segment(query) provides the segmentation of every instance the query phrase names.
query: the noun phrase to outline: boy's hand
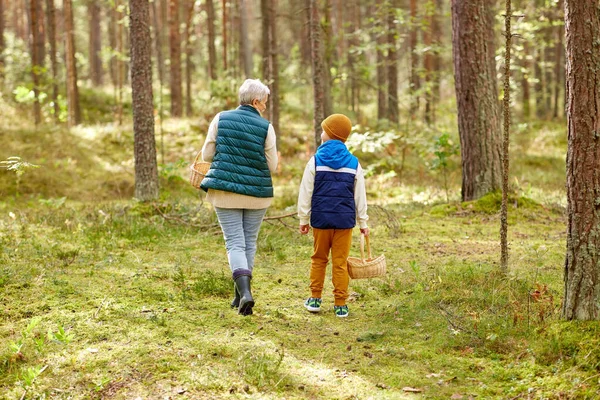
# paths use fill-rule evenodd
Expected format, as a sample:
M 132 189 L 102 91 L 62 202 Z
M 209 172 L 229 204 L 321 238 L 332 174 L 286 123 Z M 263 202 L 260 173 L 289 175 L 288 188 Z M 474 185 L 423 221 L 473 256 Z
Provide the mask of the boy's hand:
M 360 232 L 365 236 L 369 236 L 369 228 L 360 228 Z
M 310 225 L 308 224 L 304 225 L 300 225 L 299 230 L 302 235 L 305 235 L 309 233 Z

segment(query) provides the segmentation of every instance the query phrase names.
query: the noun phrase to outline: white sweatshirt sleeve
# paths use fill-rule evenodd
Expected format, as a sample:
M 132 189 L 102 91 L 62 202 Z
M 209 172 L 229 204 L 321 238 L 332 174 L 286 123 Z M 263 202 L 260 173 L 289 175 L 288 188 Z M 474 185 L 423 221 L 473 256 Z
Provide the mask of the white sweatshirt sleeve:
M 265 142 L 265 155 L 270 172 L 273 173 L 277 170 L 278 162 L 278 157 L 276 145 L 276 134 L 272 125 L 270 123 L 268 130 L 267 136 Z
M 301 183 L 299 192 L 297 212 L 300 221 L 300 225 L 305 225 L 309 224 L 310 220 L 312 196 L 314 188 L 315 172 L 315 166 L 314 155 L 306 165 Z
M 214 156 L 216 152 L 216 143 L 218 127 L 219 117 L 220 114 L 217 114 L 214 118 L 210 124 L 205 142 L 202 149 L 202 157 L 203 161 L 208 162 L 212 162 Z
M 367 222 L 369 218 L 367 214 L 367 208 L 366 189 L 363 170 L 359 162 L 355 180 L 354 197 L 356 209 L 356 219 L 358 224 L 361 229 L 367 228 L 368 226 Z

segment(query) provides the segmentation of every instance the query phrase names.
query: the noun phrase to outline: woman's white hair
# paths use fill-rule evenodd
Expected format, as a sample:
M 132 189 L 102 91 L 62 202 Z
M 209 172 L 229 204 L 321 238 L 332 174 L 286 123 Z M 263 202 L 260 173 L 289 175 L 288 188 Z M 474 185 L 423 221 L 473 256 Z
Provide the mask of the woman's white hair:
M 240 105 L 244 105 L 251 104 L 254 99 L 258 99 L 260 101 L 264 100 L 270 93 L 269 88 L 258 79 L 246 79 L 240 87 L 238 93 L 239 101 Z

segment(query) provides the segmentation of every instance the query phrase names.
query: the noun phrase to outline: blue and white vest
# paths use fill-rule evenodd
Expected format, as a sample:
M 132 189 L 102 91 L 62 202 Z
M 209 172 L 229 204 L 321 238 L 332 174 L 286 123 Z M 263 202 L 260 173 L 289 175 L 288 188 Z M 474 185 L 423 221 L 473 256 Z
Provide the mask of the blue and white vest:
M 349 229 L 354 227 L 356 223 L 356 209 L 354 197 L 355 178 L 358 166 L 358 159 L 350 153 L 343 142 L 336 140 L 329 140 L 319 147 L 315 155 L 315 178 L 311 209 L 311 227 L 321 229 Z

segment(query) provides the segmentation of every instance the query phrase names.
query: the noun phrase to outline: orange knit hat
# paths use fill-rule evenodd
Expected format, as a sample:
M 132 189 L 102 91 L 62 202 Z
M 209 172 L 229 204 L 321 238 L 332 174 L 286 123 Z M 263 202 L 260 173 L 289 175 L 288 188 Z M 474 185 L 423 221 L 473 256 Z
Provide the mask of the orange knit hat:
M 342 114 L 332 114 L 323 121 L 321 125 L 326 134 L 332 139 L 336 139 L 345 142 L 349 136 L 351 132 L 352 126 L 350 119 L 346 116 Z

